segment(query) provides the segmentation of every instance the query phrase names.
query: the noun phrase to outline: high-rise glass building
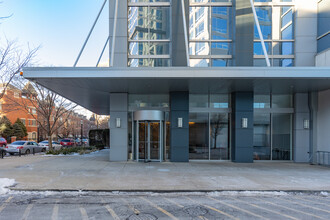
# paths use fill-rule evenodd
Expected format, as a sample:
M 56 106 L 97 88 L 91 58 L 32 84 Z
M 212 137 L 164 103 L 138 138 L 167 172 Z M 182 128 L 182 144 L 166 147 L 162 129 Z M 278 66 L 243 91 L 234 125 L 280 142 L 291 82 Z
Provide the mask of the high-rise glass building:
M 111 67 L 39 68 L 25 68 L 25 78 L 31 79 L 98 114 L 110 115 L 110 161 L 160 161 L 187 162 L 191 160 L 229 160 L 237 162 L 252 162 L 256 160 L 273 160 L 303 162 L 317 162 L 320 152 L 330 151 L 329 138 L 326 133 L 330 128 L 330 28 L 330 0 L 254 0 L 253 5 L 247 0 L 109 0 L 110 14 L 110 61 Z

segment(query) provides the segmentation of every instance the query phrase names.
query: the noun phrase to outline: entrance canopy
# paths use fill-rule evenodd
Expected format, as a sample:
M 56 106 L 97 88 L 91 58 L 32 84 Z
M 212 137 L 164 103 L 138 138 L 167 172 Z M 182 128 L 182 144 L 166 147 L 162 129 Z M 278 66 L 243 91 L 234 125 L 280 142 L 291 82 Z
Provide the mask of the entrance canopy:
M 189 91 L 189 93 L 229 93 L 237 91 L 254 91 L 254 93 L 263 94 L 269 93 L 278 94 L 301 92 L 320 91 L 330 89 L 330 67 L 222 67 L 202 68 L 180 67 L 137 68 L 122 68 L 78 67 L 74 68 L 68 67 L 41 67 L 39 68 L 24 68 L 24 77 L 37 83 L 96 113 L 99 114 L 109 114 L 109 93 L 116 93 L 145 94 L 162 94 L 174 91 Z

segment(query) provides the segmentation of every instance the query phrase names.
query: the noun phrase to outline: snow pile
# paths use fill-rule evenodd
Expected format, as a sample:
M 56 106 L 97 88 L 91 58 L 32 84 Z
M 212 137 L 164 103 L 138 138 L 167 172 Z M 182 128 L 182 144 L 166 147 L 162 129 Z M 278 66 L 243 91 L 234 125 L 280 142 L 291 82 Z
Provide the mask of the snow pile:
M 9 191 L 8 187 L 13 186 L 15 184 L 15 180 L 13 179 L 4 178 L 0 178 L 0 196 L 1 194 L 5 194 Z

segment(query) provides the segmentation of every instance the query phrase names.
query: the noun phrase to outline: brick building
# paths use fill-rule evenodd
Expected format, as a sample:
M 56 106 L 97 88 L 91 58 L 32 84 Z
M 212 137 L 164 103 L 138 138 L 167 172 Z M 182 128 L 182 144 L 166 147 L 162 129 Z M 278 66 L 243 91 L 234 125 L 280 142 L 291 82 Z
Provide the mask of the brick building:
M 19 105 L 23 103 L 22 99 L 31 98 L 33 102 L 34 97 L 28 97 L 26 92 L 23 91 L 31 88 L 29 83 L 21 90 L 11 84 L 7 88 L 3 98 L 0 101 L 0 117 L 6 116 L 10 120 L 12 124 L 19 118 L 27 128 L 28 136 L 23 139 L 36 141 L 38 136 L 37 131 L 38 133 L 38 125 L 36 120 L 37 116 L 37 109 L 33 106 L 28 106 L 29 114 L 24 108 Z M 3 85 L 0 85 L 0 91 L 4 90 L 3 89 Z

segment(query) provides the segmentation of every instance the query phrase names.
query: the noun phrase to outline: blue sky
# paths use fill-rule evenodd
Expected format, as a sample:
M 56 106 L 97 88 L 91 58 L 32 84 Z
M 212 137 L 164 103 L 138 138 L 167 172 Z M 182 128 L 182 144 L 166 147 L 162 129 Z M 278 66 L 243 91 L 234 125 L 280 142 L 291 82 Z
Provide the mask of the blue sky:
M 104 1 L 105 0 L 1 0 L 0 9 L 0 17 L 10 15 L 11 17 L 2 21 L 0 25 L 0 42 L 6 38 L 10 40 L 17 40 L 21 46 L 25 46 L 29 43 L 30 46 L 35 47 L 41 45 L 41 48 L 38 54 L 37 60 L 40 66 L 72 66 L 74 63 L 92 25 Z M 95 66 L 108 35 L 108 5 L 106 5 L 98 23 L 80 60 L 77 66 Z M 108 61 L 107 51 L 102 60 L 104 62 Z

